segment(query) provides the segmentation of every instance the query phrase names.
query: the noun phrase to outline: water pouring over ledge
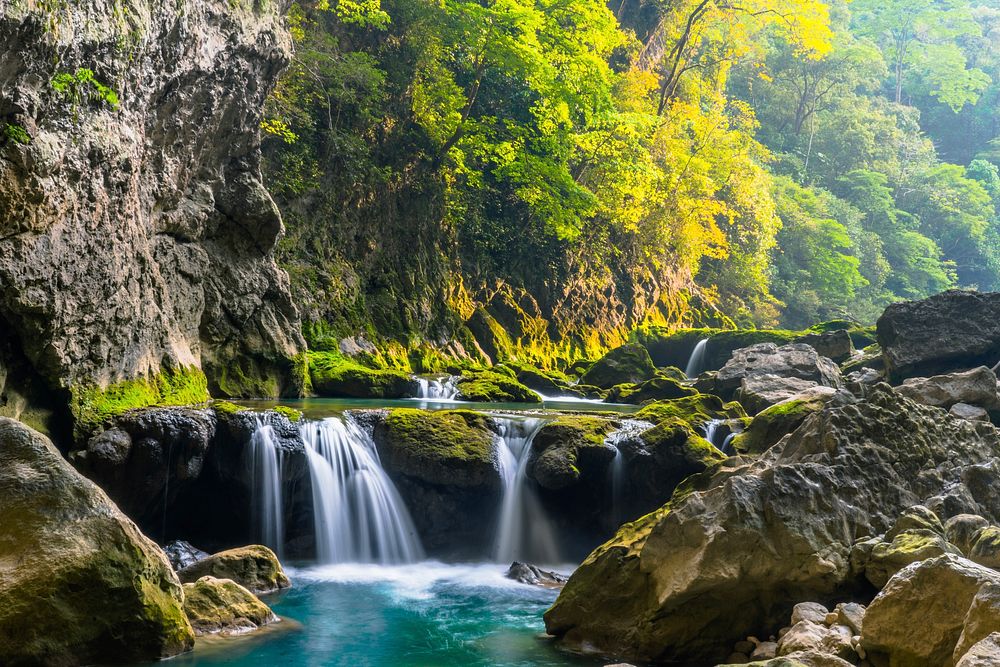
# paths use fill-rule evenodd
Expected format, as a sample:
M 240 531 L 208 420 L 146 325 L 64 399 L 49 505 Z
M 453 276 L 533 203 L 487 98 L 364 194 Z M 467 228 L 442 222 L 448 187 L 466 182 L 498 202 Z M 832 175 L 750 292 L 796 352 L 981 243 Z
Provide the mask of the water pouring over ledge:
M 694 379 L 701 373 L 704 368 L 704 363 L 708 338 L 699 341 L 694 348 L 692 352 L 685 370 L 685 374 L 688 379 Z
M 250 443 L 250 462 L 251 511 L 256 520 L 254 526 L 256 538 L 258 542 L 271 548 L 279 557 L 283 557 L 284 531 L 284 506 L 282 494 L 281 454 L 273 428 L 261 414 L 255 417 L 255 426 Z

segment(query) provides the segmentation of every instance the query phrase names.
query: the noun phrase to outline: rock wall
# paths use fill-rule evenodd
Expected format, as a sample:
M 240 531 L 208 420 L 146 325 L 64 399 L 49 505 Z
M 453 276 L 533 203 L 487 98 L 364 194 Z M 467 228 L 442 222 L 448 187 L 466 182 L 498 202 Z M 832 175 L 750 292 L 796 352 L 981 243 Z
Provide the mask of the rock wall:
M 79 418 L 82 403 L 123 382 L 142 380 L 149 391 L 136 391 L 137 403 L 163 401 L 170 388 L 157 378 L 166 369 L 195 378 L 185 385 L 204 395 L 205 382 L 216 395 L 265 395 L 299 391 L 293 358 L 304 349 L 285 274 L 274 264 L 273 249 L 283 229 L 280 214 L 260 180 L 259 123 L 263 102 L 290 57 L 290 41 L 282 25 L 284 2 L 261 0 L 208 0 L 196 3 L 159 0 L 70 0 L 46 5 L 22 0 L 0 5 L 0 174 L 0 337 L 42 377 Z

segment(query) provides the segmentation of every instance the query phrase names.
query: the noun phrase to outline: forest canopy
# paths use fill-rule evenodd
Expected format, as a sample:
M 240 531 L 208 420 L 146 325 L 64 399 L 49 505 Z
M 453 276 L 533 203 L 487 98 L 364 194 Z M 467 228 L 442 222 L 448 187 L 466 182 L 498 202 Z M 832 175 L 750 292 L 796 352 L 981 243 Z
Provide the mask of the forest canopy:
M 293 200 L 339 190 L 357 208 L 377 193 L 432 181 L 440 196 L 438 225 L 456 232 L 468 273 L 519 265 L 510 244 L 529 245 L 538 266 L 555 265 L 557 256 L 584 256 L 687 277 L 700 295 L 738 324 L 799 327 L 837 317 L 869 322 L 891 301 L 924 297 L 950 287 L 1000 288 L 1000 0 L 611 0 L 340 0 L 299 1 L 290 11 L 297 57 L 270 102 L 265 128 L 271 185 L 280 199 Z M 322 255 L 321 227 L 291 217 L 291 241 Z M 329 206 L 333 220 L 344 206 Z

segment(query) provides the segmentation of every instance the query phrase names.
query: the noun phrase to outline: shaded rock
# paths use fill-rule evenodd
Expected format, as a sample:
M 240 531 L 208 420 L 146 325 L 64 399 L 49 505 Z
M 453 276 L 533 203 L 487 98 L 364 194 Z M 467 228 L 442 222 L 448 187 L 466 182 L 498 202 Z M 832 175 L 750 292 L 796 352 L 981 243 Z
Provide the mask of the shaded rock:
M 513 562 L 505 575 L 508 578 L 526 584 L 555 589 L 561 588 L 567 581 L 568 577 L 553 571 L 543 570 L 533 565 L 517 562 Z
M 959 403 L 969 404 L 989 409 L 1000 408 L 1000 399 L 998 399 L 996 374 L 989 368 L 981 366 L 971 370 L 924 378 L 909 378 L 896 388 L 897 392 L 906 397 L 919 403 L 948 409 Z
M 1000 528 L 993 526 L 989 526 L 982 529 L 975 534 L 973 538 L 973 543 L 968 553 L 969 559 L 979 564 L 995 569 L 1000 569 Z
M 817 382 L 793 377 L 782 377 L 777 375 L 765 374 L 744 377 L 740 387 L 736 392 L 735 397 L 747 410 L 751 415 L 756 414 L 776 404 L 820 387 Z M 837 391 L 829 387 L 821 388 L 832 395 Z
M 654 364 L 659 367 L 672 366 L 685 369 L 696 345 L 702 340 L 708 340 L 704 350 L 703 365 L 697 372 L 718 370 L 729 360 L 734 351 L 762 343 L 788 344 L 801 336 L 799 332 L 780 330 L 742 330 L 692 329 L 669 331 L 655 327 L 637 331 L 638 341 L 647 348 Z
M 210 554 L 199 549 L 184 541 L 177 540 L 166 545 L 163 550 L 168 560 L 175 571 L 184 568 L 210 556 Z
M 581 384 L 597 386 L 603 388 L 610 388 L 622 384 L 640 384 L 652 378 L 656 374 L 656 369 L 645 347 L 635 344 L 631 344 L 614 349 L 592 365 L 580 379 Z
M 1000 360 L 1000 294 L 953 290 L 923 300 L 890 304 L 877 322 L 877 335 L 889 377 L 895 382 L 914 377 L 927 377 L 938 374 L 984 366 L 991 368 Z
M 856 603 L 841 603 L 836 606 L 836 611 L 838 618 L 837 623 L 849 627 L 854 635 L 859 635 L 862 633 L 864 617 L 866 612 L 866 606 Z
M 970 405 L 963 403 L 957 403 L 950 408 L 949 412 L 954 416 L 971 421 L 989 421 L 989 414 L 987 410 L 981 407 Z
M 766 409 L 754 417 L 743 432 L 735 436 L 732 442 L 733 450 L 750 454 L 761 454 L 779 441 L 785 436 L 795 431 L 809 416 L 822 410 L 840 397 L 834 390 L 818 386 L 806 393 L 791 398 Z
M 944 525 L 946 539 L 968 556 L 980 530 L 989 526 L 989 522 L 981 516 L 970 514 L 960 514 L 950 518 Z
M 891 664 L 936 667 L 952 664 L 952 656 L 962 633 L 966 616 L 980 588 L 986 584 L 1000 584 L 1000 574 L 961 557 L 948 554 L 907 566 L 893 577 L 868 608 L 864 622 L 863 646 L 874 660 L 891 660 Z M 914 610 L 919 610 L 919 636 L 914 636 Z
M 186 584 L 195 582 L 202 577 L 209 576 L 219 579 L 230 579 L 256 594 L 270 593 L 281 589 L 288 588 L 291 584 L 275 554 L 265 546 L 252 545 L 216 553 L 181 570 L 177 574 L 180 581 Z
M 139 532 L 98 487 L 74 471 L 47 439 L 12 419 L 0 418 L 0 526 L 4 527 L 0 534 L 0 663 L 12 665 L 31 664 L 69 665 L 152 660 L 172 656 L 190 649 L 194 641 L 191 628 L 183 613 L 181 586 L 161 550 Z
M 994 667 L 1000 663 L 1000 633 L 992 633 L 970 648 L 957 663 L 955 667 Z
M 820 356 L 828 358 L 837 363 L 842 363 L 852 357 L 856 351 L 851 335 L 847 329 L 839 329 L 820 333 L 811 333 L 795 339 L 795 343 L 808 345 L 814 348 Z
M 750 663 L 751 667 L 847 667 L 853 664 L 836 656 L 815 651 L 802 651 L 765 661 L 755 662 Z
M 776 657 L 778 648 L 777 642 L 765 641 L 756 646 L 750 657 L 751 660 L 767 660 Z
M 822 623 L 817 623 L 807 620 L 801 620 L 793 625 L 791 629 L 778 641 L 777 655 L 785 656 L 790 654 L 808 651 L 831 655 L 846 659 L 855 657 L 851 641 L 853 635 L 847 626 L 836 625 L 828 627 Z
M 699 379 L 696 385 L 700 390 L 719 395 L 725 398 L 731 398 L 741 386 L 745 378 L 754 376 L 769 375 L 811 381 L 823 386 L 838 388 L 843 386 L 839 368 L 830 360 L 820 356 L 812 347 L 802 344 L 792 344 L 779 347 L 772 343 L 764 343 L 735 351 L 732 357 L 714 377 L 705 380 Z
M 823 624 L 829 611 L 824 605 L 813 602 L 804 602 L 794 605 L 791 617 L 791 622 L 793 626 L 805 621 L 815 624 Z
M 615 422 L 604 418 L 579 416 L 564 416 L 544 424 L 532 441 L 533 456 L 529 465 L 529 474 L 541 487 L 551 490 L 562 490 L 586 478 L 603 481 L 606 477 L 608 466 L 615 457 L 615 450 L 605 444 L 606 437 L 618 427 Z
M 707 662 L 724 660 L 733 641 L 760 627 L 781 627 L 790 606 L 804 599 L 850 598 L 866 587 L 850 557 L 859 536 L 884 534 L 906 509 L 920 503 L 948 508 L 948 514 L 971 512 L 990 518 L 1000 514 L 1000 499 L 993 486 L 1000 464 L 1000 436 L 992 425 L 955 419 L 938 409 L 914 404 L 881 385 L 874 387 L 867 402 L 831 407 L 815 414 L 758 460 L 733 460 L 689 480 L 668 505 L 623 527 L 614 538 L 594 551 L 574 573 L 545 618 L 547 631 L 569 647 L 587 643 L 607 652 L 650 661 Z
M 231 580 L 205 576 L 192 583 L 184 583 L 184 611 L 190 621 L 196 635 L 220 634 L 226 636 L 246 634 L 278 620 L 269 607 L 262 602 L 252 593 L 244 587 Z
M 1000 586 L 988 583 L 981 586 L 977 592 L 964 618 L 962 631 L 951 657 L 957 662 L 972 649 L 975 644 L 985 639 L 1000 628 Z

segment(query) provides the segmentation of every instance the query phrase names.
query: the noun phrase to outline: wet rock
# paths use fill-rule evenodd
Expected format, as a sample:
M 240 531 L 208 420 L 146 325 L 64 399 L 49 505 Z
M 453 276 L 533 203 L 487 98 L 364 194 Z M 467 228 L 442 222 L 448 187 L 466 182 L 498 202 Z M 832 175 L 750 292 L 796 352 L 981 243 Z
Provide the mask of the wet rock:
M 863 645 L 873 660 L 891 660 L 893 664 L 936 666 L 952 664 L 952 656 L 962 633 L 966 616 L 980 589 L 987 584 L 1000 585 L 1000 573 L 976 564 L 959 556 L 948 554 L 910 565 L 895 575 L 867 609 L 863 631 Z M 914 634 L 914 610 L 919 610 L 919 639 Z
M 968 652 L 957 662 L 956 667 L 994 667 L 1000 663 L 1000 633 L 992 633 L 982 640 L 970 648 Z
M 496 402 L 537 403 L 541 400 L 538 394 L 516 380 L 512 377 L 497 372 L 476 372 L 463 374 L 456 382 L 458 393 L 456 397 L 460 400 L 479 402 Z
M 171 565 L 175 571 L 182 569 L 191 565 L 210 556 L 210 554 L 194 547 L 189 542 L 177 540 L 170 543 L 165 546 L 163 550 Z
M 645 347 L 635 344 L 630 344 L 618 348 L 608 353 L 589 368 L 580 379 L 581 384 L 597 386 L 603 388 L 611 388 L 617 385 L 626 384 L 640 384 L 652 378 L 656 374 L 656 369 Z
M 247 634 L 278 620 L 270 608 L 244 587 L 231 580 L 205 576 L 192 583 L 184 583 L 184 610 L 197 636 L 217 634 L 227 636 Z
M 891 304 L 879 319 L 877 325 L 877 335 L 889 377 L 895 382 L 914 377 L 927 377 L 938 374 L 984 366 L 991 368 L 1000 360 L 1000 293 L 987 293 L 953 290 L 919 301 Z
M 897 392 L 906 397 L 919 403 L 948 409 L 957 404 L 969 404 L 988 409 L 997 409 L 1000 405 L 997 389 L 997 375 L 989 368 L 981 366 L 968 371 L 958 372 L 926 378 L 909 378 L 896 388 Z
M 161 550 L 139 532 L 98 487 L 75 471 L 45 437 L 12 420 L 0 417 L 0 526 L 5 526 L 0 539 L 0 663 L 66 665 L 155 660 L 190 650 L 194 640 L 191 628 L 183 613 L 181 586 Z
M 605 444 L 606 437 L 617 428 L 617 423 L 604 418 L 584 416 L 566 416 L 544 423 L 532 443 L 533 456 L 530 464 L 529 475 L 543 488 L 551 490 L 561 490 L 587 479 L 603 481 L 607 475 L 608 466 L 615 457 L 616 451 Z
M 664 373 L 658 372 L 655 377 L 639 384 L 625 384 L 613 386 L 605 398 L 609 402 L 640 405 L 648 402 L 678 399 L 699 395 L 697 390 L 681 381 Z
M 265 546 L 251 545 L 214 554 L 180 570 L 177 574 L 182 583 L 193 583 L 202 577 L 209 576 L 219 579 L 231 579 L 255 594 L 271 593 L 281 589 L 288 588 L 291 584 L 275 554 Z
M 310 352 L 309 357 L 309 370 L 312 388 L 318 395 L 326 397 L 338 397 L 384 399 L 411 397 L 416 395 L 417 383 L 409 374 L 399 370 L 370 368 L 354 360 L 336 353 L 324 352 Z
M 852 566 L 852 553 L 859 536 L 885 534 L 906 510 L 917 504 L 948 508 L 947 514 L 975 513 L 992 520 L 1000 514 L 1000 497 L 994 487 L 1000 464 L 1000 435 L 992 425 L 958 420 L 939 409 L 918 405 L 895 394 L 888 386 L 877 385 L 864 403 L 830 407 L 812 416 L 758 460 L 731 461 L 685 483 L 685 490 L 666 506 L 622 528 L 614 538 L 594 551 L 578 568 L 545 618 L 547 630 L 569 647 L 589 643 L 601 650 L 650 661 L 707 662 L 724 660 L 733 641 L 760 626 L 781 627 L 789 608 L 803 599 L 851 598 L 866 585 L 858 576 L 864 571 Z
M 536 566 L 519 562 L 513 562 L 505 575 L 508 578 L 525 584 L 539 586 L 544 588 L 557 589 L 562 588 L 568 579 L 568 577 L 553 571 L 544 570 Z

